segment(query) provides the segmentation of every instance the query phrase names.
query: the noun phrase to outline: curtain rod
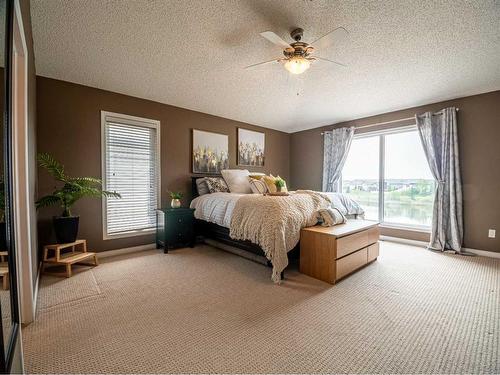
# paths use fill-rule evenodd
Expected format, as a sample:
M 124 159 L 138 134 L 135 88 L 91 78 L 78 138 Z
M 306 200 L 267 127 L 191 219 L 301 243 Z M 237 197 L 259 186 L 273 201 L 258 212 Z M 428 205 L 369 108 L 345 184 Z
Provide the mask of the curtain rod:
M 390 124 L 399 122 L 412 120 L 416 118 L 415 117 L 416 116 L 411 117 L 400 119 L 382 122 L 380 122 L 372 124 L 364 125 L 356 127 L 356 129 L 362 129 L 377 126 Z M 439 112 L 434 115 L 440 115 L 443 113 L 439 113 Z M 321 132 L 321 135 L 324 135 L 325 133 L 326 132 Z M 460 108 L 456 108 L 457 113 L 459 109 Z

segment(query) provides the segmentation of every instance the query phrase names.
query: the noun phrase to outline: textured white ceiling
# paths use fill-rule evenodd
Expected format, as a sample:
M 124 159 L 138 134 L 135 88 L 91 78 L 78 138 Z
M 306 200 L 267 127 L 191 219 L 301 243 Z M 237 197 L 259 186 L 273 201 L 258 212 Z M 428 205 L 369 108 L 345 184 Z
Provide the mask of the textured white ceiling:
M 428 103 L 500 89 L 500 1 L 419 1 L 247 0 L 118 1 L 100 0 L 31 0 L 37 74 L 152 100 L 258 125 L 290 132 Z M 304 41 L 311 41 L 339 26 L 345 26 L 350 32 L 349 40 L 332 46 L 328 51 L 319 51 L 318 55 L 346 62 L 349 68 L 330 67 L 318 63 L 301 76 L 292 76 L 281 67 L 264 67 L 250 71 L 242 67 L 281 56 L 281 50 L 259 36 L 259 32 L 272 30 L 289 42 L 290 29 L 301 27 L 305 30 Z

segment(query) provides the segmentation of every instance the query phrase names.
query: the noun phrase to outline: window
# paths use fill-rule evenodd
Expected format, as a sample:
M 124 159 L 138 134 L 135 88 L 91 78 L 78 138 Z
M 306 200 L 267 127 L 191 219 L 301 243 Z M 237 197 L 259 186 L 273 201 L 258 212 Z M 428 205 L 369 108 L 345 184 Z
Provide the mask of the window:
M 343 170 L 341 183 L 342 191 L 360 203 L 365 210 L 365 217 L 369 220 L 376 220 L 389 225 L 419 228 L 427 228 L 431 225 L 435 184 L 426 159 L 417 130 L 413 126 L 402 129 L 355 136 Z
M 158 206 L 160 189 L 159 162 L 159 121 L 145 119 L 102 111 L 101 114 L 103 150 L 102 154 L 103 182 L 104 189 L 121 193 L 122 199 L 108 198 L 103 198 L 103 239 L 133 236 L 154 232 L 156 221 L 156 210 Z
M 380 173 L 379 162 L 380 153 L 379 148 L 380 141 L 379 137 L 364 138 L 354 139 L 351 145 L 348 157 L 342 172 L 342 191 L 347 194 L 360 203 L 365 211 L 365 218 L 368 220 L 379 220 Z

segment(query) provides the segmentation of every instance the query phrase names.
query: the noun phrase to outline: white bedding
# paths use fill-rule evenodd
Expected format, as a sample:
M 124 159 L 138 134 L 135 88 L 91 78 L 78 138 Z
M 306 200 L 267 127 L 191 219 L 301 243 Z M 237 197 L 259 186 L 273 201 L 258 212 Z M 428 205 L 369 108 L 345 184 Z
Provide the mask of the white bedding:
M 196 219 L 200 219 L 209 222 L 228 228 L 230 227 L 232 213 L 237 200 L 245 194 L 229 193 L 213 193 L 203 195 L 196 198 L 191 202 L 190 207 L 195 209 L 194 215 Z
M 195 209 L 194 216 L 199 219 L 216 224 L 230 229 L 230 224 L 233 210 L 238 199 L 245 194 L 229 193 L 213 193 L 203 195 L 196 198 L 191 202 L 190 207 Z M 356 202 L 342 194 L 336 193 L 322 193 L 329 197 L 332 202 L 332 207 L 338 208 L 345 216 L 350 217 L 354 215 L 364 215 L 363 209 Z

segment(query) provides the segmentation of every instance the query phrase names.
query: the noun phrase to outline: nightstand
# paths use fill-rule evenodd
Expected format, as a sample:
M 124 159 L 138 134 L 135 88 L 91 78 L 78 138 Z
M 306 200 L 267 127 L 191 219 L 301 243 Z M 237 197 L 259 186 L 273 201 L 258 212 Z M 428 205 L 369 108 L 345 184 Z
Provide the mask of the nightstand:
M 189 246 L 194 247 L 195 236 L 194 235 L 194 209 L 188 208 L 178 208 L 174 209 L 170 208 L 165 208 L 163 209 L 158 209 L 157 214 L 156 243 L 157 248 L 163 248 L 165 254 L 170 249 Z

